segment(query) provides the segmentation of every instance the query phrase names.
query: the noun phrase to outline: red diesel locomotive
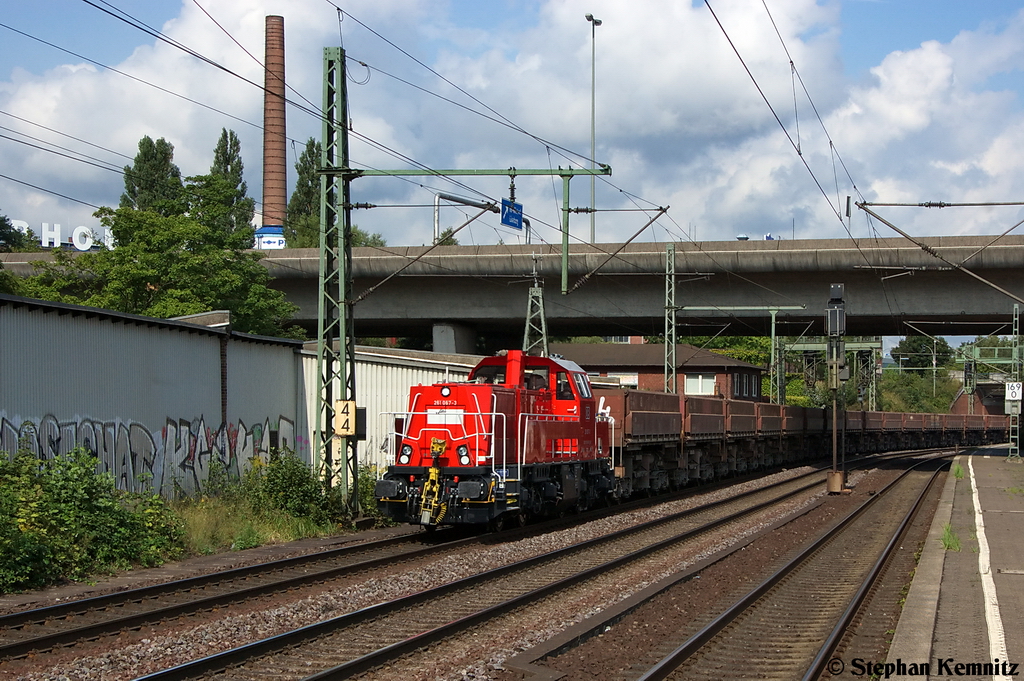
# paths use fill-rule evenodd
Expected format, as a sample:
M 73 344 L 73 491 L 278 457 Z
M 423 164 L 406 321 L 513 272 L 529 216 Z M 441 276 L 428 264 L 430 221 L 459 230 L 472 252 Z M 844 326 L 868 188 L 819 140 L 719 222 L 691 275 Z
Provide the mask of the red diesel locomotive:
M 390 518 L 431 528 L 443 524 L 485 524 L 499 526 L 508 521 L 524 523 L 529 516 L 554 514 L 566 509 L 583 509 L 617 494 L 616 479 L 610 462 L 612 420 L 600 414 L 586 371 L 573 362 L 555 358 L 529 356 L 515 349 L 481 360 L 466 381 L 411 387 L 409 411 L 395 416 L 394 462 L 374 487 L 379 509 Z
M 696 482 L 820 457 L 831 452 L 832 411 L 750 401 L 622 389 L 593 389 L 585 371 L 574 362 L 509 351 L 481 360 L 466 381 L 412 387 L 408 411 L 393 415 L 395 429 L 389 440 L 392 464 L 374 488 L 379 510 L 394 520 L 427 526 L 489 523 L 496 530 L 507 522 L 525 523 L 529 518 L 582 509 L 635 495 L 662 492 Z M 991 415 L 915 414 L 841 411 L 838 426 L 845 455 L 957 445 L 977 445 L 1007 441 L 1008 417 Z

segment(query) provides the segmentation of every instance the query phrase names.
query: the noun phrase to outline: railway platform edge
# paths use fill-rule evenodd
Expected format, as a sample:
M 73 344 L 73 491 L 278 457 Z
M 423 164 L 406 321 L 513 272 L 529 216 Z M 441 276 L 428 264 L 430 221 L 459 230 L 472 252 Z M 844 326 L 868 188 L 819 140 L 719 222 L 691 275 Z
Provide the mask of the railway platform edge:
M 965 675 L 998 679 L 1024 675 L 1024 465 L 1007 460 L 1007 445 L 975 449 L 954 458 L 887 656 L 885 679 L 923 678 L 959 678 Z M 858 667 L 847 659 L 845 674 L 855 678 Z

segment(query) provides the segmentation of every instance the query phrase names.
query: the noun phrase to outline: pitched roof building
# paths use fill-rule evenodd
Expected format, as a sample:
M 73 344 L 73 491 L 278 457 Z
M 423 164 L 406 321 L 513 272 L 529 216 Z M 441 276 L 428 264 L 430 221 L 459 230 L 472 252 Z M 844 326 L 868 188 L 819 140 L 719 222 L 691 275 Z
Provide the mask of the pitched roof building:
M 574 344 L 550 343 L 548 352 L 560 355 L 575 362 L 592 374 L 619 379 L 621 385 L 644 390 L 662 391 L 664 387 L 664 361 L 665 347 L 661 344 Z M 761 378 L 764 372 L 763 368 L 690 345 L 681 344 L 676 346 L 676 371 L 678 392 L 693 395 L 712 395 L 734 399 L 761 400 Z

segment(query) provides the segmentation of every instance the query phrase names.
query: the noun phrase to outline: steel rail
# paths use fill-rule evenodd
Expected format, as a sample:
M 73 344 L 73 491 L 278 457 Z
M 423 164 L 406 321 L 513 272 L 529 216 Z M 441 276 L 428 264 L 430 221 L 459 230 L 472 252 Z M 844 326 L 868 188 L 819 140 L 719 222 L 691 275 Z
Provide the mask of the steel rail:
M 902 481 L 918 466 L 931 460 L 927 459 L 913 465 L 858 508 L 853 511 L 842 521 L 802 551 L 785 565 L 762 582 L 638 678 L 638 681 L 661 681 L 669 677 L 680 664 L 695 653 L 793 571 L 807 562 L 809 558 L 836 536 L 848 528 L 880 499 Z M 929 489 L 934 479 L 942 469 L 938 468 L 913 507 L 916 508 L 925 492 Z M 898 530 L 902 533 L 906 517 Z M 888 546 L 895 544 L 891 541 Z
M 581 625 L 573 628 L 573 642 L 561 642 L 556 639 L 553 646 L 551 641 L 540 644 L 511 658 L 521 665 L 531 665 L 545 659 L 556 657 L 560 654 L 577 646 L 613 626 L 624 616 L 621 610 L 612 607 L 610 613 L 601 613 L 587 618 L 586 626 Z M 910 458 L 907 454 L 933 454 L 939 452 L 945 453 L 940 457 L 932 457 L 933 459 L 948 456 L 949 448 L 945 447 L 904 452 L 855 457 L 846 461 L 854 470 L 881 461 Z M 669 587 L 700 572 L 704 568 L 692 566 L 659 582 L 665 586 L 656 590 L 640 600 L 633 602 L 628 611 L 631 612 L 641 605 L 649 602 L 660 596 Z M 746 545 L 741 544 L 716 553 L 711 562 L 718 562 Z M 819 470 L 823 471 L 831 468 L 830 462 Z
M 235 667 L 331 634 L 337 631 L 497 579 L 540 564 L 568 557 L 582 550 L 599 546 L 627 536 L 727 504 L 821 473 L 814 471 L 767 487 L 748 491 L 735 496 L 681 512 L 475 575 L 428 590 L 369 607 L 331 619 L 141 677 L 136 681 L 167 681 L 199 678 Z M 609 570 L 751 514 L 822 484 L 820 479 L 755 505 L 602 563 L 571 576 L 555 581 L 506 601 L 384 647 L 307 678 L 312 679 L 344 678 L 366 671 L 427 644 L 450 636 L 480 622 L 601 574 Z
M 121 631 L 199 611 L 211 609 L 242 600 L 374 568 L 401 559 L 416 558 L 438 550 L 437 544 L 397 554 L 392 554 L 276 580 L 270 579 L 264 583 L 131 614 L 22 640 L 0 644 L 0 659 L 16 658 L 61 645 L 68 645 L 87 638 Z M 376 550 L 386 551 L 390 547 L 422 540 L 422 535 L 409 534 L 404 536 L 242 567 L 115 593 L 0 616 L 0 629 L 15 629 L 34 624 L 43 624 L 100 610 L 107 610 L 150 599 L 194 591 L 213 585 L 260 576 L 272 577 L 273 573 L 296 569 L 312 563 L 343 559 L 346 554 L 356 554 Z M 479 538 L 469 538 L 443 544 L 447 548 L 475 541 Z
M 98 611 L 112 612 L 119 608 L 184 592 L 194 592 L 231 581 L 271 576 L 275 572 L 283 572 L 306 565 L 336 560 L 346 555 L 385 550 L 389 547 L 421 541 L 424 534 L 411 534 L 400 537 L 359 544 L 212 573 L 8 614 L 0 616 L 0 633 L 33 625 L 47 625 L 47 631 L 41 635 L 0 643 L 0 660 L 16 658 L 89 639 L 220 607 L 284 590 L 340 577 L 402 560 L 416 559 L 438 550 L 437 544 L 423 548 L 366 560 L 275 580 L 271 578 L 261 584 L 204 596 L 128 614 L 115 615 L 106 620 L 54 631 L 54 622 Z M 614 509 L 596 509 L 586 514 L 598 517 L 680 498 L 678 494 L 658 498 L 637 500 L 619 505 Z M 557 520 L 502 535 L 506 540 L 522 533 L 545 531 L 565 524 L 565 520 Z M 486 535 L 444 542 L 442 548 L 449 549 L 488 541 Z M 688 495 L 721 488 L 731 481 L 688 490 Z M 755 493 L 769 487 L 748 492 Z
M 862 584 L 830 634 L 826 639 L 803 677 L 802 681 L 813 681 L 819 678 L 824 671 L 829 659 L 884 568 L 891 557 L 897 544 L 901 542 L 909 526 L 920 509 L 942 470 L 948 470 L 949 464 L 944 467 L 936 470 L 913 506 L 907 513 Z
M 358 554 L 421 541 L 425 535 L 418 533 L 373 542 L 369 542 L 202 575 L 8 614 L 0 616 L 0 633 L 29 626 L 47 624 L 48 631 L 39 636 L 0 643 L 0 660 L 16 658 L 58 646 L 72 645 L 76 642 L 218 607 L 286 589 L 326 580 L 392 563 L 396 560 L 416 559 L 437 550 L 441 539 L 443 548 L 448 549 L 489 541 L 488 535 L 445 541 L 444 536 L 434 535 L 431 546 L 304 574 L 297 577 L 274 580 L 245 588 L 125 615 L 114 616 L 105 621 L 54 631 L 53 622 L 102 610 L 110 612 L 117 608 L 179 593 L 196 591 L 230 581 L 250 579 L 307 565 L 339 559 L 347 554 Z M 684 494 L 630 501 L 609 509 L 593 509 L 585 515 L 597 518 L 720 488 L 736 482 L 734 480 L 687 490 Z M 550 531 L 567 523 L 557 519 L 523 529 L 502 533 L 503 540 L 537 532 Z

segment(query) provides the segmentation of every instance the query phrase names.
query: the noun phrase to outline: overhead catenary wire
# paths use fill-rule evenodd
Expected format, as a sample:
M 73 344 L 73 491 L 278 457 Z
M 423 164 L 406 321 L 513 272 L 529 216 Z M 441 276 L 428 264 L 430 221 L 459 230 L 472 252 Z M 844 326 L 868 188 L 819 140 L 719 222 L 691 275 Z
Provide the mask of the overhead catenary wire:
M 199 53 L 176 40 L 169 37 L 138 20 L 128 13 L 118 9 L 105 0 L 99 1 L 117 11 L 106 10 L 90 0 L 82 0 L 88 4 L 140 30 L 201 60 L 262 90 L 265 88 Z M 351 129 L 350 134 L 378 149 L 425 170 L 431 170 L 428 166 L 418 162 L 375 140 L 361 134 Z M 350 14 L 348 16 L 371 32 L 395 47 L 414 60 L 461 91 L 466 92 L 453 83 L 414 58 L 407 52 L 368 27 Z M 515 129 L 520 131 L 534 139 L 543 143 L 552 148 L 568 151 L 554 144 L 545 142 L 540 138 L 528 132 L 520 126 L 514 124 L 506 117 L 500 115 L 492 108 L 473 98 L 486 108 L 492 111 L 510 124 Z M 292 101 L 286 99 L 287 102 L 323 120 L 323 114 L 317 110 L 299 105 Z M 482 196 L 487 196 L 464 183 L 445 178 L 449 182 Z M 586 159 L 586 155 L 573 153 L 577 157 Z M 202 7 L 196 2 L 196 6 Z M 302 97 L 308 103 L 310 101 Z
M 93 157 L 81 158 L 14 138 L 7 135 L 0 134 L 0 139 L 6 139 L 16 143 L 77 162 L 120 175 L 126 179 L 134 179 L 133 174 L 128 171 L 129 166 L 121 167 L 100 159 L 87 160 Z M 57 196 L 68 198 L 56 192 L 5 176 L 9 179 Z M 195 194 L 187 182 L 182 184 L 182 191 L 187 195 Z M 89 203 L 75 199 L 69 199 L 85 205 L 96 207 Z M 254 200 L 254 206 L 261 206 L 260 202 Z M 52 144 L 47 142 L 43 141 L 44 144 Z
M 99 210 L 101 207 L 91 203 L 36 185 L 4 174 L 0 174 L 0 178 L 1 178 L 59 197 L 77 203 L 94 208 Z
M 799 82 L 804 93 L 820 125 L 846 174 L 855 193 L 863 200 L 863 196 L 859 190 L 841 156 L 835 149 L 833 141 L 817 108 L 798 70 L 781 33 L 767 4 L 767 0 L 762 0 L 762 3 L 789 61 L 791 68 L 791 72 Z M 795 105 L 795 88 L 794 90 L 794 107 Z
M 804 155 L 799 152 L 799 147 L 788 130 L 750 69 L 742 55 L 723 25 L 711 5 L 709 0 L 705 0 L 705 4 L 711 13 L 713 18 L 757 90 L 783 132 L 792 147 L 798 152 L 798 156 L 833 212 L 842 224 L 846 227 L 839 210 L 831 204 L 829 197 L 814 173 Z
M 102 68 L 104 68 L 117 72 L 121 75 L 123 75 L 148 85 L 150 85 L 166 92 L 169 94 L 173 94 L 177 96 L 181 96 L 162 88 L 161 88 L 152 84 L 142 80 L 130 75 L 107 66 L 96 62 L 96 64 Z M 170 43 L 168 44 L 172 44 L 174 45 L 180 49 L 183 49 L 191 54 L 200 58 L 209 63 L 212 63 L 212 61 L 204 58 L 200 55 L 194 51 L 190 50 L 179 43 L 175 41 L 166 41 Z M 32 185 L 23 181 L 18 180 L 15 178 L 6 178 L 11 180 L 16 181 L 26 185 L 27 186 L 32 186 L 32 187 L 40 189 L 42 191 L 46 191 L 53 194 L 58 196 L 62 196 L 64 198 L 68 198 L 72 200 L 76 200 L 70 197 L 66 197 L 56 192 L 53 192 L 37 186 L 36 185 Z M 207 108 L 209 108 L 219 113 L 225 113 L 213 108 L 196 101 L 192 100 L 188 100 L 193 103 L 198 104 Z M 257 125 L 256 124 L 245 121 L 242 119 L 238 119 L 238 117 L 232 117 L 255 127 L 261 127 Z M 472 187 L 469 187 L 465 185 L 461 185 L 464 186 L 469 190 L 479 194 L 484 196 L 484 194 L 480 192 L 476 192 Z M 63 49 L 49 43 L 46 43 L 47 44 L 57 49 L 61 49 L 62 50 L 70 53 L 71 52 Z M 85 59 L 88 61 L 92 62 L 93 61 L 89 59 L 73 53 L 70 54 L 72 54 L 77 57 Z M 93 204 L 90 204 L 86 202 L 83 202 L 79 201 L 79 202 L 92 207 L 97 207 Z M 540 220 L 535 220 L 538 224 L 547 224 Z M 382 146 L 384 145 L 377 145 L 383 149 L 387 148 Z M 25 33 L 26 37 L 34 38 L 33 36 L 29 36 Z M 96 5 L 93 3 L 87 3 L 94 6 Z M 152 30 L 146 32 L 152 34 Z M 119 17 L 121 20 L 125 20 L 123 18 Z M 367 137 L 367 141 L 371 141 L 373 140 L 369 140 Z M 557 229 L 557 226 L 552 228 Z M 224 114 L 229 116 L 231 115 L 229 114 Z M 183 98 L 187 100 L 189 99 L 187 98 Z M 411 161 L 411 158 L 407 160 Z M 45 41 L 40 41 L 43 42 L 47 42 Z M 457 183 L 455 184 L 459 184 L 461 183 Z M 105 3 L 108 4 L 109 6 L 109 3 Z M 20 30 L 19 33 L 21 33 Z M 7 177 L 6 175 L 5 178 Z
M 113 163 L 72 150 L 20 132 L 0 125 L 0 129 L 9 131 L 27 138 L 34 141 L 54 147 L 54 149 L 50 149 L 40 146 L 6 135 L 0 134 L 0 138 L 7 139 L 20 144 L 51 153 L 84 163 L 106 170 L 110 170 L 118 173 L 122 172 L 120 167 Z M 75 156 L 68 155 L 75 154 Z
M 6 29 L 47 46 L 83 60 L 89 63 L 158 90 L 165 93 L 237 121 L 262 130 L 262 126 L 196 100 L 145 80 L 113 67 L 107 65 L 15 28 L 4 23 L 0 22 L 0 28 Z
M 538 224 L 541 224 L 545 226 L 545 227 L 549 227 L 556 230 L 560 229 L 556 226 L 552 226 L 548 224 L 538 220 Z M 570 235 L 573 238 L 578 241 L 582 241 L 583 240 L 577 238 Z M 477 192 L 483 195 L 485 194 L 479 192 Z M 625 194 L 624 190 L 619 190 L 624 192 Z M 666 227 L 666 231 L 668 231 L 667 229 Z
M 118 69 L 114 68 L 85 56 L 72 51 L 0 22 L 0 27 L 5 28 L 28 38 L 91 63 L 101 68 L 108 70 L 135 81 L 202 107 L 217 113 L 259 129 L 263 129 L 261 125 L 246 120 L 206 104 L 167 89 Z M 191 50 L 168 40 L 167 42 L 186 51 L 190 54 L 198 54 Z M 397 155 L 397 153 L 383 145 L 376 145 L 383 151 Z M 318 112 L 311 109 L 306 111 L 308 113 L 312 112 L 317 118 L 322 118 L 322 115 Z M 455 183 L 471 191 L 475 191 L 472 188 L 460 183 Z M 204 61 L 209 63 L 213 61 L 201 56 L 198 56 Z M 247 80 L 247 82 L 261 88 L 259 85 Z M 285 100 L 294 106 L 297 106 L 293 101 Z M 152 34 L 152 30 L 139 29 Z M 94 6 L 96 4 L 83 0 Z M 102 10 L 109 14 L 113 14 L 106 10 Z M 412 162 L 411 158 L 406 161 Z M 125 21 L 125 19 L 117 17 Z
M 878 215 L 862 204 L 858 204 L 859 207 L 869 213 L 876 219 L 888 226 L 905 238 L 909 240 L 926 252 L 938 259 L 963 272 L 1020 303 L 1024 303 L 1024 299 L 987 280 L 968 269 L 961 264 L 955 263 L 944 257 L 933 248 L 913 237 L 906 232 L 887 220 Z
M 862 202 L 864 198 L 837 148 L 813 99 L 796 66 L 795 61 L 769 8 L 766 0 L 762 0 L 762 4 L 789 62 L 791 74 L 798 80 L 828 142 L 832 163 L 837 196 L 837 206 L 841 206 L 842 195 L 839 188 L 838 174 L 835 163 L 837 159 L 855 193 Z M 870 266 L 870 262 L 851 232 L 850 227 L 843 219 L 841 213 L 837 213 L 841 223 L 863 259 Z M 814 174 L 803 154 L 798 140 L 797 145 L 797 152 L 809 173 L 814 179 Z M 883 292 L 891 315 L 895 316 L 888 288 L 883 285 Z M 756 85 L 756 81 L 740 55 L 738 51 L 726 34 L 726 36 L 747 72 Z M 705 2 L 722 31 L 726 32 L 724 28 L 708 2 Z M 795 116 L 799 132 L 798 113 L 796 106 L 796 96 L 794 83 L 794 98 Z M 831 203 L 820 184 L 815 180 L 831 208 Z M 780 118 L 776 114 L 775 118 L 784 131 L 786 129 Z M 869 218 L 867 227 L 878 237 Z M 757 86 L 764 100 L 772 108 L 761 88 Z
M 813 100 L 797 71 L 796 73 L 802 86 L 810 104 L 825 134 L 829 141 L 830 149 L 834 155 L 833 161 L 838 158 L 855 192 L 860 199 L 860 204 L 866 205 L 883 206 L 911 206 L 916 207 L 939 208 L 958 206 L 971 206 L 976 207 L 999 206 L 1015 206 L 1024 205 L 1024 203 L 1018 202 L 993 202 L 959 203 L 930 202 L 913 204 L 899 203 L 888 203 L 876 202 L 868 203 L 859 190 L 842 158 L 835 149 L 835 145 L 824 124 L 823 120 L 818 112 Z M 1018 223 L 966 258 L 959 264 L 961 265 L 985 250 L 1011 231 L 1024 222 L 1023 220 L 1022 223 Z M 789 57 L 789 51 L 773 18 L 767 4 L 767 0 L 761 0 L 769 16 L 786 53 Z M 873 213 L 866 211 L 869 227 L 874 232 L 876 240 L 878 236 L 873 227 L 871 220 Z M 886 301 L 890 306 L 890 313 L 892 314 L 891 304 L 889 301 L 889 292 L 887 287 L 883 287 L 883 291 L 885 291 Z M 837 176 L 836 180 L 837 188 L 837 201 L 840 201 L 840 196 Z M 882 277 L 883 282 L 887 279 L 892 277 Z M 983 279 L 981 280 L 990 285 L 994 285 Z M 919 245 L 922 245 L 918 241 L 910 239 Z M 790 59 L 791 66 L 793 63 L 791 57 Z M 968 274 L 974 275 L 965 269 Z
M 130 160 L 132 157 L 117 151 L 96 144 L 75 136 L 71 135 L 11 113 L 6 111 L 0 110 L 0 114 L 8 116 L 17 120 L 62 136 L 101 150 Z

